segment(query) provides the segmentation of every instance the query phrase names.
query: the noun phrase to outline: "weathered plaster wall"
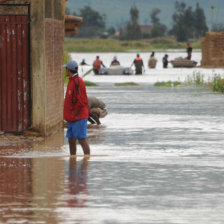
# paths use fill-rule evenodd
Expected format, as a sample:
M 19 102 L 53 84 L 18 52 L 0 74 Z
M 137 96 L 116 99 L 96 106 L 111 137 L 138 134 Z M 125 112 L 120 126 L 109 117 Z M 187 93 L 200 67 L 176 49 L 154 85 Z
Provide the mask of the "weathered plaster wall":
M 33 0 L 31 3 L 31 53 L 32 75 L 32 97 L 33 115 L 32 113 L 33 128 L 39 131 L 45 135 L 48 135 L 57 130 L 63 127 L 63 77 L 62 73 L 63 55 L 64 22 L 64 0 Z
M 46 85 L 45 76 L 46 72 L 45 47 L 45 1 L 36 0 L 32 0 L 31 9 L 31 50 L 30 48 L 31 54 L 31 83 L 32 105 L 32 127 L 36 130 L 44 134 L 46 133 L 45 127 L 46 119 L 45 115 L 46 105 Z
M 63 95 L 64 95 L 62 70 L 63 60 L 63 50 L 64 28 L 64 0 L 34 0 L 31 4 L 31 46 L 32 74 L 33 112 L 33 127 L 45 135 L 48 135 L 57 130 L 63 127 Z

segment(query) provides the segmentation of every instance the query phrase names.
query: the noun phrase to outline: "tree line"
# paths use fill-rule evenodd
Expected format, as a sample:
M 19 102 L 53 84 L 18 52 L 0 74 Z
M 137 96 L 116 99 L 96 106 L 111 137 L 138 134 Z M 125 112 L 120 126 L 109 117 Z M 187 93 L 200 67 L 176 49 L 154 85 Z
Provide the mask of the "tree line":
M 205 35 L 208 30 L 205 14 L 203 8 L 199 7 L 201 6 L 197 2 L 195 8 L 188 6 L 183 2 L 175 1 L 175 11 L 172 17 L 172 27 L 169 29 L 163 24 L 160 21 L 159 15 L 161 12 L 161 10 L 157 8 L 153 9 L 149 14 L 151 22 L 151 28 L 150 33 L 145 33 L 141 29 L 138 19 L 139 19 L 139 12 L 138 8 L 134 4 L 130 9 L 130 19 L 127 23 L 125 27 L 119 28 L 119 40 L 137 40 L 145 38 L 151 38 L 169 36 L 171 35 L 175 37 L 177 41 L 182 42 L 186 41 L 190 39 L 197 39 Z M 84 22 L 79 28 L 79 31 L 77 37 L 83 38 L 100 37 L 104 38 L 108 37 L 114 37 L 115 31 L 118 30 L 113 27 L 106 29 L 106 15 L 100 13 L 94 10 L 90 6 L 86 6 L 81 9 L 79 13 L 72 13 L 75 15 L 82 17 Z M 67 8 L 67 14 L 71 13 Z M 214 30 L 219 31 L 217 27 L 215 27 Z

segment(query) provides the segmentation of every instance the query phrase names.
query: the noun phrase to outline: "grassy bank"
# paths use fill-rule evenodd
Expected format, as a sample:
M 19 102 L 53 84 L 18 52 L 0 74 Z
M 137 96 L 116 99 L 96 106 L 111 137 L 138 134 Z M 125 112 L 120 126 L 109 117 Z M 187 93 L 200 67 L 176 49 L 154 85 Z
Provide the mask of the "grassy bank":
M 218 92 L 223 94 L 224 92 L 224 76 L 219 74 L 215 74 L 214 77 L 207 81 L 204 80 L 204 75 L 199 72 L 198 72 L 194 74 L 193 73 L 193 77 L 189 79 L 189 77 L 187 83 L 190 84 L 195 84 L 197 86 L 201 86 L 208 87 L 214 92 Z
M 201 87 L 210 88 L 210 90 L 214 92 L 218 92 L 224 94 L 224 76 L 219 74 L 215 74 L 212 78 L 206 81 L 204 78 L 204 75 L 199 72 L 195 72 L 192 76 L 188 76 L 184 83 L 183 81 L 182 83 L 178 81 L 156 82 L 154 85 L 154 86 L 159 87 L 180 87 L 188 85 L 201 86 Z
M 138 83 L 130 82 L 127 82 L 123 83 L 115 83 L 114 85 L 117 87 L 125 87 L 132 86 L 130 87 L 134 86 L 138 86 L 139 84 Z
M 168 82 L 156 82 L 154 85 L 154 86 L 159 87 L 176 87 L 182 85 L 182 83 L 178 81 L 173 81 L 175 82 L 171 81 L 166 81 Z
M 114 39 L 83 39 L 69 38 L 65 38 L 65 42 L 64 43 L 65 49 L 69 52 L 117 52 L 138 51 L 142 51 L 140 52 L 156 50 L 175 49 L 185 49 L 186 47 L 186 43 L 181 43 L 177 42 L 172 38 L 167 37 L 165 38 L 157 38 L 144 40 L 132 41 L 121 41 Z M 200 49 L 200 42 L 196 42 L 191 44 L 194 50 L 195 49 Z

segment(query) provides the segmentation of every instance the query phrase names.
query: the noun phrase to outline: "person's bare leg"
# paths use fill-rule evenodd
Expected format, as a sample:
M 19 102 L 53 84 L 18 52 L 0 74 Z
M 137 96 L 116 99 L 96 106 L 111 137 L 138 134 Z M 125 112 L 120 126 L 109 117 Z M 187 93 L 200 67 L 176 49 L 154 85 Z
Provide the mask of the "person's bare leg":
M 69 141 L 70 155 L 76 155 L 76 139 L 69 138 L 68 141 Z
M 79 142 L 82 147 L 83 151 L 85 155 L 90 155 L 90 148 L 86 138 L 84 139 L 79 139 Z

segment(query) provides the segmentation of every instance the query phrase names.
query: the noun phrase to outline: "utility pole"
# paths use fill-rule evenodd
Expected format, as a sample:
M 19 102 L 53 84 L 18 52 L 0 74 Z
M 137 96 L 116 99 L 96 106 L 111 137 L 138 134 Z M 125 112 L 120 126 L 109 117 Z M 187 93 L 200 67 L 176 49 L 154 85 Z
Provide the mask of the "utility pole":
M 214 8 L 215 8 L 213 4 L 211 7 L 211 26 L 210 30 L 211 32 L 214 27 L 213 26 L 214 12 Z

